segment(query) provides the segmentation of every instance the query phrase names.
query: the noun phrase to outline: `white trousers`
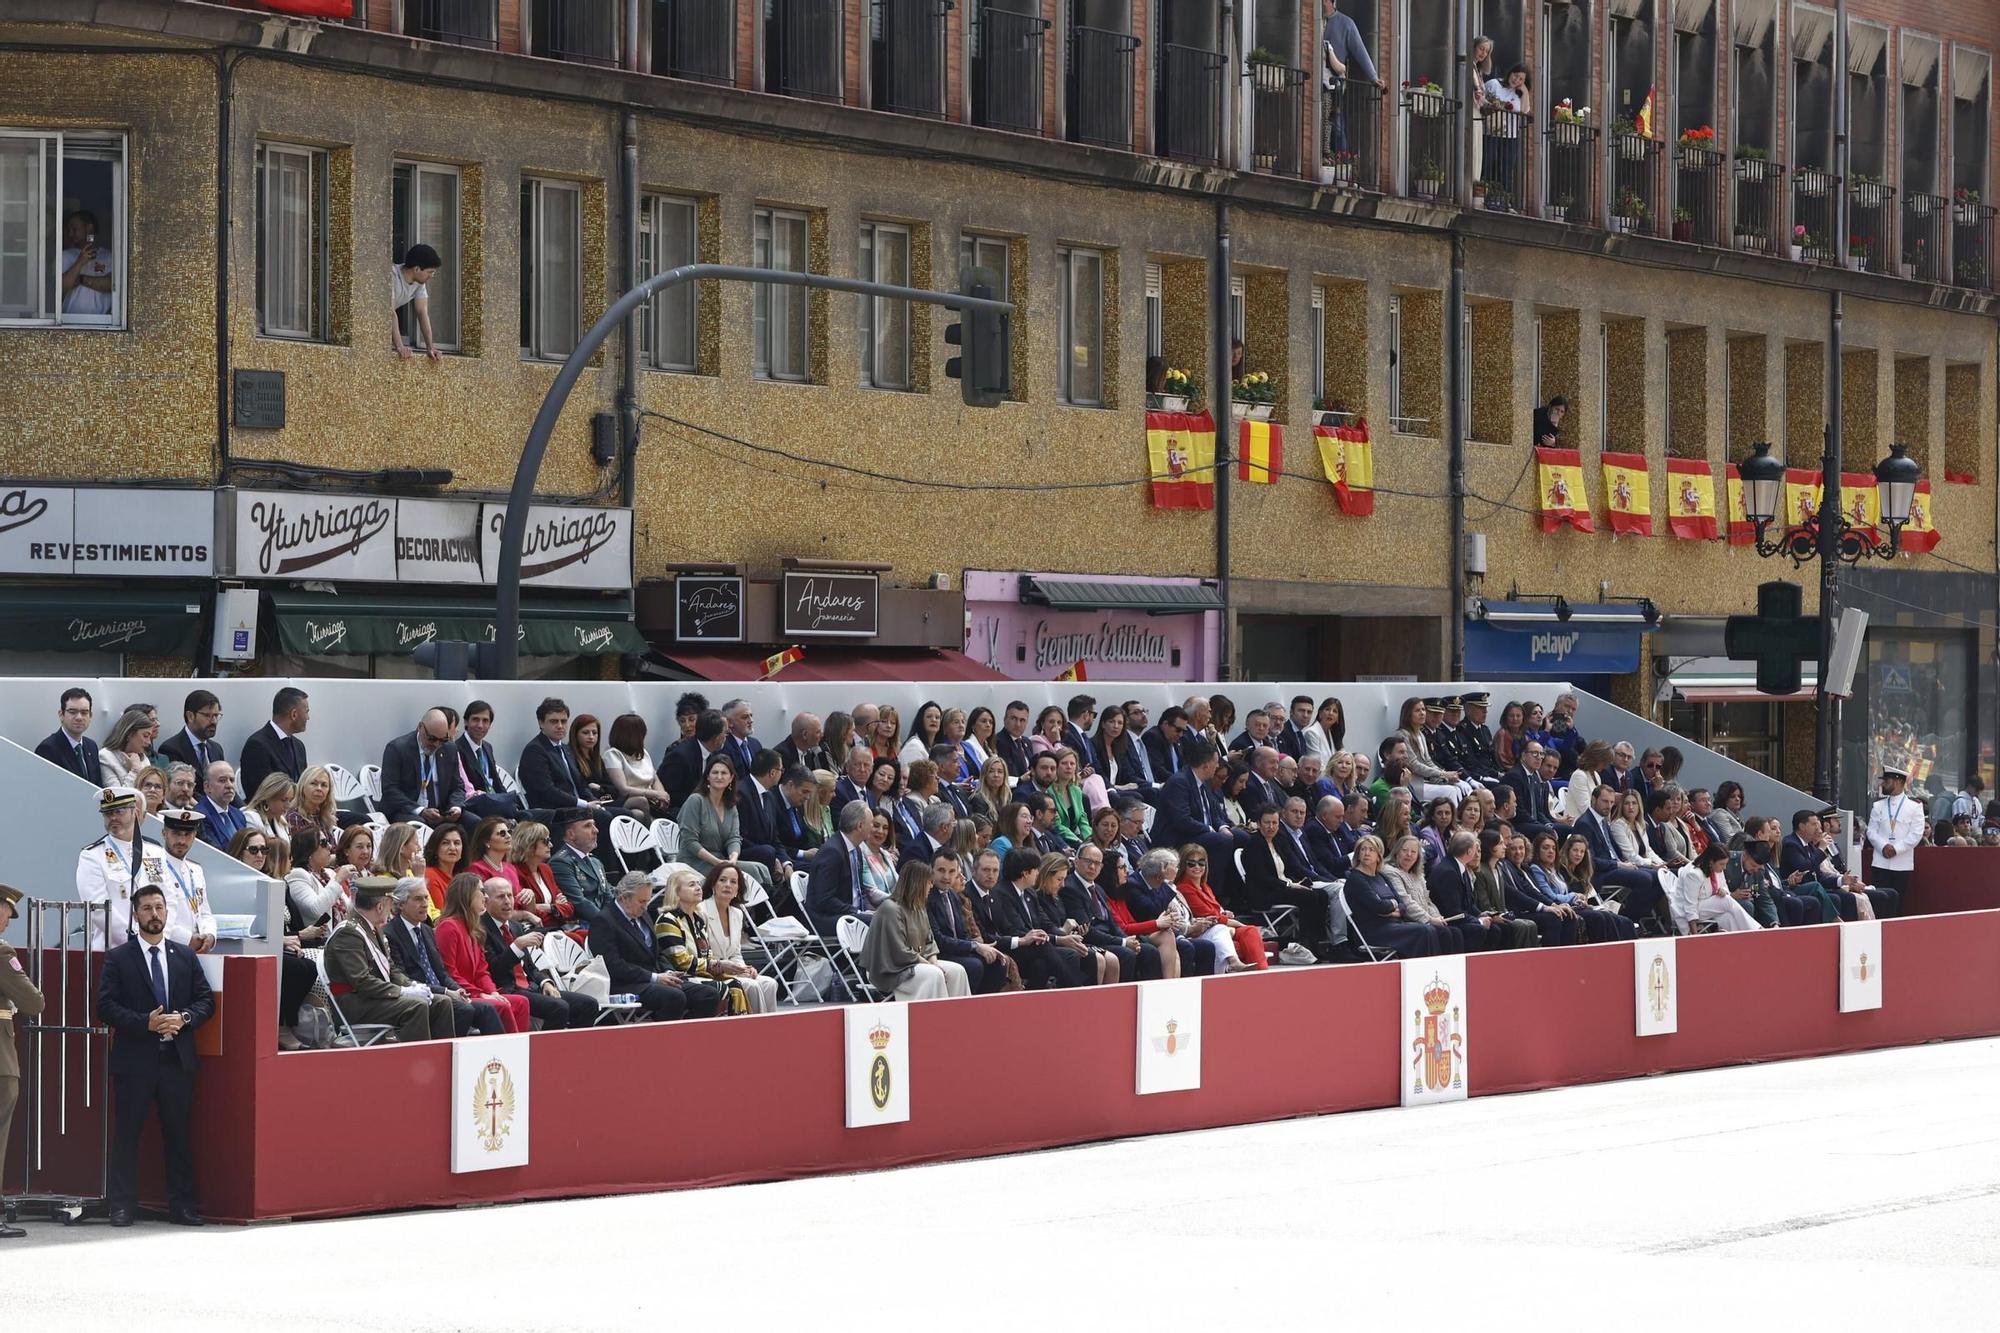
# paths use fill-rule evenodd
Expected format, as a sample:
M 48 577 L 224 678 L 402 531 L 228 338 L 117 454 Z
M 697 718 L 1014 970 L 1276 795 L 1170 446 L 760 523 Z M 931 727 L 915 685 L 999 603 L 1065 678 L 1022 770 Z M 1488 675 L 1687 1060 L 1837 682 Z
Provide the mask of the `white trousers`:
M 917 964 L 911 976 L 893 992 L 896 997 L 905 1001 L 933 999 L 969 995 L 969 982 L 964 968 L 955 961 L 939 959 L 934 962 Z
M 778 1005 L 780 986 L 775 978 L 760 975 L 734 978 L 745 990 L 752 1014 L 770 1013 L 775 1011 Z
M 1219 975 L 1228 971 L 1232 964 L 1240 962 L 1232 928 L 1218 924 L 1197 935 L 1190 935 L 1191 939 L 1211 941 L 1216 947 L 1217 953 L 1214 975 Z
M 1696 913 L 1700 920 L 1712 922 L 1722 931 L 1761 930 L 1761 923 L 1754 918 L 1740 901 L 1731 896 L 1711 895 L 1700 902 Z

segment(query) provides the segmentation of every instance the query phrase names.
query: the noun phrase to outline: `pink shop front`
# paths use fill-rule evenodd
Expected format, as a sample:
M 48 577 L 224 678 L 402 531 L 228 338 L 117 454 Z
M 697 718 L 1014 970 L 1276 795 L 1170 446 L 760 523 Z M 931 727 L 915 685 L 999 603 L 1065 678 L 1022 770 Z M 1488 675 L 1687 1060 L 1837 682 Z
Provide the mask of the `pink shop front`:
M 1013 679 L 1051 680 L 1082 662 L 1086 678 L 1110 680 L 1198 680 L 1214 678 L 1221 602 L 1212 580 L 974 570 L 965 574 L 966 655 Z

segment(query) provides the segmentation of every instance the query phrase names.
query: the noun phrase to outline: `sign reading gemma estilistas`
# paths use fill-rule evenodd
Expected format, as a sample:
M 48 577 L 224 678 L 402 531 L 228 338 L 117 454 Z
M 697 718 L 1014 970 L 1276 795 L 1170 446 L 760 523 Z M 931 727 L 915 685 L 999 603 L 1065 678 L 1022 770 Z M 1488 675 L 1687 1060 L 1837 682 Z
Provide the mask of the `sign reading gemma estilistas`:
M 784 574 L 781 637 L 817 636 L 826 637 L 875 637 L 879 629 L 879 577 L 874 574 L 789 571 Z
M 717 575 L 681 575 L 675 579 L 676 639 L 685 642 L 738 643 L 744 640 L 744 598 L 745 580 L 739 576 Z

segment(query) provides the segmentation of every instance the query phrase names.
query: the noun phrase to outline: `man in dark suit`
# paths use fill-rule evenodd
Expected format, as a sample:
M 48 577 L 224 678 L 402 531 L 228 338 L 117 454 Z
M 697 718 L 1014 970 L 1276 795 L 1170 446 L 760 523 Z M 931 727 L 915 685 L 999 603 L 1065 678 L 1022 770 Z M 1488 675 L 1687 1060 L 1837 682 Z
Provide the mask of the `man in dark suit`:
M 484 918 L 483 954 L 496 989 L 502 995 L 521 995 L 527 1002 L 530 1019 L 539 1022 L 545 1030 L 594 1027 L 601 1009 L 597 999 L 580 992 L 565 991 L 535 963 L 529 951 L 541 947 L 546 934 L 540 929 L 519 929 L 500 921 L 490 910 Z M 690 1008 L 695 1008 L 695 995 L 688 993 Z
M 164 891 L 154 883 L 137 888 L 131 901 L 133 935 L 106 955 L 98 992 L 98 1015 L 113 1034 L 109 1068 L 115 1112 L 108 1182 L 109 1220 L 114 1227 L 130 1227 L 138 1201 L 138 1152 L 140 1135 L 149 1116 L 158 1113 L 164 1150 L 170 1222 L 186 1226 L 203 1225 L 194 1197 L 195 1177 L 189 1132 L 198 1055 L 193 1033 L 214 1014 L 213 994 L 193 951 L 166 938 L 169 913 Z
M 1024 799 L 1028 794 L 1049 791 L 1054 785 L 1058 775 L 1058 761 L 1052 751 L 1045 751 L 1034 757 L 1030 764 L 1028 774 L 1016 784 L 1014 793 L 1017 800 Z
M 184 730 L 160 741 L 158 749 L 166 760 L 188 764 L 199 775 L 205 772 L 209 764 L 225 757 L 222 746 L 214 740 L 222 714 L 222 707 L 216 695 L 205 689 L 195 689 L 185 697 L 183 708 Z
M 1105 851 L 1094 843 L 1085 843 L 1078 851 L 1074 867 L 1059 890 L 1063 914 L 1081 928 L 1081 937 L 1088 947 L 1113 953 L 1119 961 L 1119 981 L 1156 979 L 1163 975 L 1162 959 L 1157 948 L 1135 936 L 1126 935 L 1112 913 L 1100 879 L 1106 869 Z M 1116 878 L 1116 866 L 1110 878 Z
M 1456 831 L 1446 839 L 1444 856 L 1431 867 L 1426 876 L 1426 887 L 1439 915 L 1462 932 L 1467 953 L 1503 947 L 1503 940 L 1510 931 L 1497 915 L 1481 913 L 1475 900 L 1471 866 L 1478 858 L 1478 841 L 1470 832 Z
M 963 776 L 964 766 L 963 753 L 958 746 L 945 742 L 930 747 L 928 757 L 937 769 L 938 785 L 937 797 L 952 809 L 956 817 L 969 817 L 971 811 L 959 786 Z
M 1122 799 L 1114 798 L 1113 804 L 1120 814 L 1120 821 L 1117 848 L 1125 855 L 1128 866 L 1137 866 L 1139 859 L 1154 846 L 1146 831 L 1145 816 L 1151 806 L 1131 796 Z
M 727 701 L 720 710 L 725 724 L 723 747 L 735 763 L 739 778 L 748 773 L 754 757 L 765 748 L 752 733 L 754 714 L 750 704 L 741 698 Z
M 98 744 L 86 735 L 93 713 L 93 700 L 87 691 L 74 687 L 63 692 L 60 700 L 59 729 L 37 745 L 35 752 L 38 757 L 65 769 L 97 787 L 102 787 L 104 783 Z
M 737 810 L 742 843 L 740 858 L 765 865 L 770 871 L 774 885 L 790 875 L 790 864 L 779 854 L 772 808 L 783 767 L 783 758 L 774 750 L 759 749 L 753 755 L 746 770 L 739 771 Z
M 612 813 L 603 804 L 590 798 L 586 782 L 566 741 L 570 715 L 566 702 L 551 696 L 537 705 L 538 734 L 525 746 L 516 772 L 531 810 L 562 814 L 579 809 L 591 813 L 606 846 Z
M 1251 772 L 1242 796 L 1242 802 L 1246 810 L 1253 806 L 1269 804 L 1283 809 L 1286 798 L 1282 785 L 1277 779 L 1282 755 L 1266 742 L 1251 750 L 1249 757 Z
M 1499 777 L 1501 771 L 1493 750 L 1493 735 L 1486 722 L 1490 701 L 1490 693 L 1474 692 L 1462 696 L 1464 719 L 1458 726 L 1457 750 L 1467 776 L 1482 781 Z
M 1335 880 L 1344 878 L 1350 867 L 1351 859 L 1343 840 L 1345 804 L 1339 798 L 1331 795 L 1319 798 L 1311 820 L 1306 823 L 1304 832 L 1312 863 L 1323 870 L 1321 878 Z
M 441 709 L 431 708 L 423 714 L 415 731 L 392 738 L 385 746 L 381 761 L 381 808 L 392 822 L 420 822 L 434 829 L 444 824 L 461 824 L 465 812 L 458 802 L 457 755 L 450 741 L 450 723 Z
M 1027 731 L 1029 723 L 1029 710 L 1025 702 L 1016 700 L 1008 703 L 1003 713 L 1002 729 L 995 733 L 993 751 L 1005 761 L 1011 776 L 1018 779 L 1029 773 L 1034 755 Z
M 1335 840 L 1351 862 L 1360 839 L 1373 833 L 1373 827 L 1367 818 L 1370 811 L 1370 798 L 1365 791 L 1354 791 L 1343 804 L 1339 827 L 1333 831 Z
M 898 860 L 906 860 L 912 857 L 928 862 L 950 848 L 956 816 L 948 805 L 936 804 L 924 809 L 919 817 L 920 829 L 914 844 L 905 844 Z
M 298 738 L 308 726 L 310 712 L 309 699 L 303 690 L 287 685 L 274 694 L 271 722 L 252 733 L 244 742 L 239 765 L 240 788 L 247 794 L 254 794 L 265 777 L 274 771 L 282 772 L 296 783 L 309 763 L 305 746 Z
M 684 975 L 660 968 L 653 924 L 646 906 L 652 889 L 646 875 L 634 872 L 620 879 L 612 906 L 592 921 L 587 942 L 592 953 L 605 960 L 613 994 L 632 994 L 650 1019 L 663 1022 L 688 1016 L 693 1007 Z
M 791 764 L 782 770 L 778 784 L 766 797 L 775 844 L 781 859 L 792 864 L 794 870 L 817 848 L 820 838 L 818 831 L 807 824 L 803 807 L 814 786 L 810 772 L 803 765 Z
M 1893 890 L 1871 889 L 1846 871 L 1843 855 L 1827 836 L 1821 820 L 1838 815 L 1836 810 L 1801 810 L 1794 813 L 1791 833 L 1782 840 L 1778 870 L 1786 886 L 1801 895 L 1817 895 L 1824 904 L 1832 906 L 1842 920 L 1857 920 L 1859 915 L 1858 895 L 1866 894 L 1878 919 L 1896 915 L 1897 901 Z M 1833 912 L 1829 911 L 1821 919 L 1833 921 Z
M 1544 749 L 1538 742 L 1526 741 L 1522 747 L 1517 763 L 1500 776 L 1499 783 L 1513 791 L 1515 798 L 1515 815 L 1512 825 L 1532 839 L 1542 833 L 1555 831 L 1548 804 L 1549 787 L 1542 775 Z
M 1260 709 L 1250 710 L 1245 719 L 1245 729 L 1229 745 L 1229 752 L 1251 754 L 1259 747 L 1270 745 L 1271 718 Z
M 1061 733 L 1064 745 L 1076 752 L 1081 767 L 1092 768 L 1097 767 L 1097 758 L 1088 734 L 1096 718 L 1095 698 L 1086 694 L 1080 694 L 1067 701 L 1066 720 Z
M 1291 699 L 1287 720 L 1270 739 L 1268 743 L 1285 755 L 1297 760 L 1304 756 L 1303 732 L 1314 720 L 1314 702 L 1310 696 L 1300 695 Z
M 1197 741 L 1188 751 L 1186 764 L 1158 788 L 1155 819 L 1152 834 L 1155 845 L 1177 847 L 1199 841 L 1219 828 L 1219 816 L 1210 785 L 1219 763 L 1214 747 L 1206 741 Z
M 663 755 L 658 770 L 661 782 L 676 807 L 699 788 L 710 757 L 723 747 L 726 725 L 722 714 L 716 710 L 706 710 L 697 716 L 694 735 L 676 742 Z
M 204 819 L 204 825 L 198 832 L 199 839 L 226 851 L 230 842 L 247 824 L 243 810 L 236 804 L 237 774 L 225 759 L 212 762 L 205 776 L 201 795 L 193 807 Z
M 856 892 L 861 880 L 860 858 L 863 830 L 873 817 L 864 801 L 845 805 L 837 818 L 837 835 L 824 842 L 809 865 L 805 909 L 809 924 L 821 937 L 835 938 L 840 917 L 848 914 L 868 919 L 872 913 Z
M 831 771 L 833 767 L 831 757 L 823 745 L 824 729 L 821 719 L 813 713 L 801 712 L 793 718 L 789 735 L 772 748 L 779 752 L 787 768 L 795 765 L 805 768 L 809 774 L 814 770 Z
M 1306 804 L 1302 797 L 1286 797 L 1280 805 L 1281 823 L 1275 843 L 1290 874 L 1300 881 L 1311 883 L 1331 882 L 1344 877 L 1346 867 L 1344 857 L 1338 862 L 1322 861 L 1315 849 L 1315 843 L 1308 835 L 1309 828 L 1325 829 L 1319 822 L 1308 818 Z
M 1573 825 L 1574 832 L 1584 835 L 1590 847 L 1596 887 L 1622 902 L 1622 914 L 1640 925 L 1658 924 L 1656 915 L 1664 900 L 1664 891 L 1656 874 L 1646 867 L 1622 865 L 1607 826 L 1618 794 L 1606 785 L 1599 787 L 1593 795 L 1592 806 Z
M 518 819 L 525 816 L 526 811 L 518 796 L 506 788 L 496 756 L 487 738 L 494 721 L 493 704 L 477 699 L 467 707 L 463 716 L 463 731 L 455 743 L 461 770 L 477 794 L 465 799 L 465 809 L 477 818 L 496 817 Z
M 850 750 L 844 770 L 836 781 L 833 807 L 836 821 L 840 811 L 853 802 L 867 803 L 866 790 L 873 763 L 872 753 L 866 746 L 857 744 Z
M 1498 862 L 1497 873 L 1507 910 L 1517 918 L 1535 924 L 1542 948 L 1579 943 L 1585 936 L 1584 921 L 1574 909 L 1549 899 L 1540 891 L 1524 868 L 1528 842 L 1525 835 L 1516 833 L 1509 844 L 1508 853 Z M 1518 864 L 1513 858 L 1518 853 L 1524 862 Z
M 1000 881 L 984 901 L 991 913 L 991 929 L 987 936 L 997 947 L 1014 958 L 1027 989 L 1084 985 L 1083 956 L 1056 947 L 1049 931 L 1038 923 L 1034 884 L 1039 871 L 1040 853 L 1023 847 L 1010 848 L 1001 866 Z M 1095 979 L 1094 964 L 1091 979 Z
M 506 1030 L 498 1007 L 472 1001 L 467 993 L 453 981 L 438 950 L 433 927 L 428 920 L 429 895 L 421 880 L 397 887 L 391 897 L 396 909 L 384 932 L 394 964 L 411 980 L 428 984 L 433 994 L 452 1000 L 454 1035 L 498 1035 Z
M 982 941 L 971 938 L 972 931 L 961 895 L 964 890 L 963 870 L 956 856 L 949 853 L 941 853 L 932 859 L 934 883 L 927 900 L 926 911 L 934 941 L 941 957 L 957 962 L 966 970 L 969 989 L 977 995 L 1001 992 L 1007 982 L 1007 974 L 1000 951 Z

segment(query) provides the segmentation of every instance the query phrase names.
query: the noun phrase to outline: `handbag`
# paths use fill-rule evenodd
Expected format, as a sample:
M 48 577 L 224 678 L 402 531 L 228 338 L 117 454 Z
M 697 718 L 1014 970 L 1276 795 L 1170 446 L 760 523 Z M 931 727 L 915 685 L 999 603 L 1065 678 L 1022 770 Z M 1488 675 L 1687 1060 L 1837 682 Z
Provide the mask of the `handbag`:
M 607 965 L 602 958 L 593 956 L 586 964 L 577 970 L 561 988 L 591 997 L 601 1003 L 607 1000 L 612 990 Z

